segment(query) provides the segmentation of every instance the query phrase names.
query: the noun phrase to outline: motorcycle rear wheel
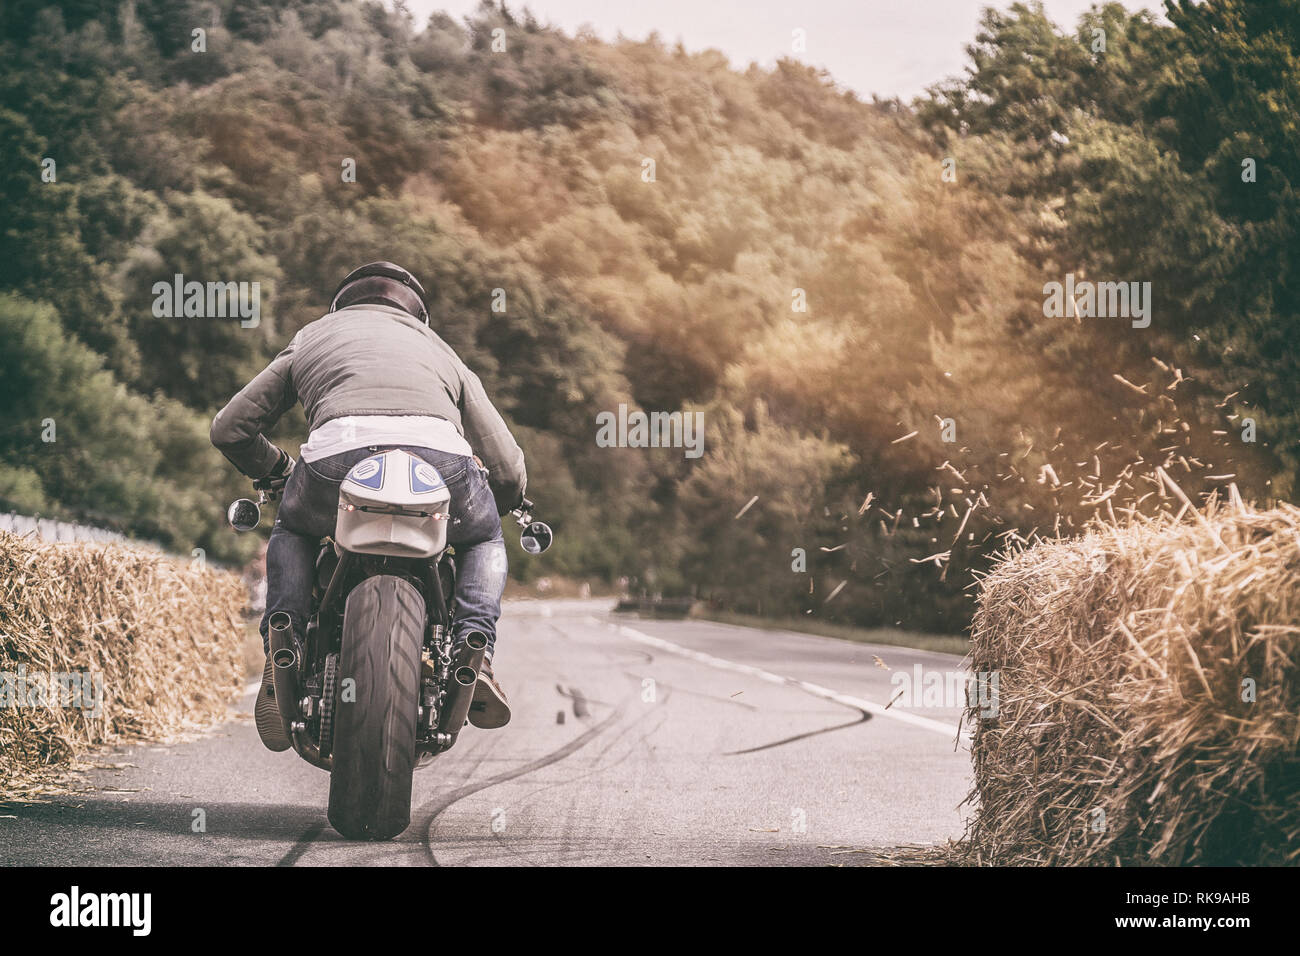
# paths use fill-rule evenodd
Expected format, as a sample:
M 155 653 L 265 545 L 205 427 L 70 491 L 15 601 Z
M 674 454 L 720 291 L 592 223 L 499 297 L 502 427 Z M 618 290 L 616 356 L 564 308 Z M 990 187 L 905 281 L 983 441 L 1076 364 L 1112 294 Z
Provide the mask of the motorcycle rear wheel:
M 344 837 L 359 840 L 387 840 L 401 833 L 409 825 L 419 699 L 421 646 L 426 614 L 424 600 L 412 584 L 398 576 L 384 575 L 364 579 L 350 592 L 345 607 L 337 684 L 339 691 L 334 711 L 333 756 L 328 815 L 329 823 Z

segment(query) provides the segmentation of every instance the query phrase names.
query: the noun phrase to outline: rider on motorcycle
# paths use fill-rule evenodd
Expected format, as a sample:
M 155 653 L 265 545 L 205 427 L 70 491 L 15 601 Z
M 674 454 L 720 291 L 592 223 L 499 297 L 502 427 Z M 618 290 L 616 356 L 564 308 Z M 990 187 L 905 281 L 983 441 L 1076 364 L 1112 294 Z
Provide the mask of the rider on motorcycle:
M 284 488 L 267 553 L 267 596 L 260 634 L 268 648 L 268 621 L 277 610 L 289 613 L 295 635 L 301 642 L 311 610 L 312 587 L 320 539 L 334 534 L 340 483 L 352 466 L 382 448 L 399 447 L 431 463 L 444 478 L 451 495 L 447 542 L 455 548 L 457 563 L 453 639 L 458 643 L 477 630 L 489 641 L 468 719 L 479 728 L 503 727 L 511 716 L 506 696 L 493 675 L 491 664 L 508 563 L 499 517 L 520 505 L 527 482 L 523 454 L 477 377 L 430 327 L 424 291 L 412 274 L 388 261 L 360 266 L 341 281 L 326 315 L 308 325 L 213 418 L 210 440 L 236 468 L 264 488 Z M 264 436 L 297 400 L 303 404 L 311 434 L 300 450 L 301 466 Z M 277 713 L 268 657 L 257 704 L 258 728 L 264 744 L 277 752 L 291 746 Z

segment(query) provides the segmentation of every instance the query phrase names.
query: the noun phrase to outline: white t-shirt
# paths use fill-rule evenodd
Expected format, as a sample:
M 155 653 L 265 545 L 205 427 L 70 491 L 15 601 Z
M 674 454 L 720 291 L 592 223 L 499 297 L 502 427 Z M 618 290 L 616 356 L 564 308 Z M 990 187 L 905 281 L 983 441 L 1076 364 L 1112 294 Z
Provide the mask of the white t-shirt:
M 472 448 L 449 420 L 433 416 L 398 416 L 369 415 L 365 416 L 346 416 L 330 420 L 312 431 L 307 442 L 299 448 L 302 461 L 311 462 L 347 451 L 377 445 L 398 445 L 422 447 L 444 452 L 466 456 L 472 455 Z

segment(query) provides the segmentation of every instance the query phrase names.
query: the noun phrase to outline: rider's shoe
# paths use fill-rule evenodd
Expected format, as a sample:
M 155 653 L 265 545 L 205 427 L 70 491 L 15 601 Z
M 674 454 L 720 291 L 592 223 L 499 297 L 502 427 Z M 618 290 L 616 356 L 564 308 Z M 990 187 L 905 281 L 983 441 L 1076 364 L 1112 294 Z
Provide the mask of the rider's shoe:
M 268 655 L 255 707 L 255 722 L 260 739 L 266 748 L 274 752 L 281 752 L 290 748 L 291 741 L 283 725 L 274 692 L 272 663 Z
M 478 677 L 468 718 L 471 724 L 481 729 L 494 729 L 504 726 L 509 722 L 511 714 L 506 694 L 493 676 L 490 660 L 485 659 Z

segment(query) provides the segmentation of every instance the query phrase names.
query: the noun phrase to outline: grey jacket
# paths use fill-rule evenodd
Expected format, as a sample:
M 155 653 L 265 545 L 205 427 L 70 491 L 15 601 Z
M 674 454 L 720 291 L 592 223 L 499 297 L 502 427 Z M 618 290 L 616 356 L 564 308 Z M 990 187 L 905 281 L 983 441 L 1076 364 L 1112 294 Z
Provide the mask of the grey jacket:
M 501 514 L 517 506 L 527 484 L 523 453 L 484 391 L 480 381 L 447 344 L 419 320 L 398 309 L 380 305 L 355 305 L 333 312 L 303 327 L 277 356 L 214 417 L 210 433 L 212 443 L 247 477 L 263 478 L 278 462 L 279 451 L 264 435 L 297 400 L 303 403 L 310 430 L 342 416 L 379 415 L 427 415 L 447 419 L 457 428 L 489 471 L 489 482 Z

